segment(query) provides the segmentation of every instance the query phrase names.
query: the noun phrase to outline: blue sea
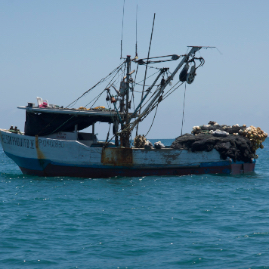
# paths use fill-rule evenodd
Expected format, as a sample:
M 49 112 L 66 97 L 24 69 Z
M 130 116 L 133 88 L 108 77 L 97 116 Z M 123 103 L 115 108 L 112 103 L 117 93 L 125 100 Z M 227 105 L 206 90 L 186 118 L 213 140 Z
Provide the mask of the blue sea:
M 265 148 L 258 151 L 258 158 L 255 173 L 234 176 L 220 175 L 158 176 L 136 178 L 87 179 L 62 177 L 46 178 L 23 175 L 15 164 L 0 150 L 0 268 L 153 268 L 269 268 L 269 138 L 264 144 Z M 173 140 L 161 140 L 166 145 L 170 145 Z

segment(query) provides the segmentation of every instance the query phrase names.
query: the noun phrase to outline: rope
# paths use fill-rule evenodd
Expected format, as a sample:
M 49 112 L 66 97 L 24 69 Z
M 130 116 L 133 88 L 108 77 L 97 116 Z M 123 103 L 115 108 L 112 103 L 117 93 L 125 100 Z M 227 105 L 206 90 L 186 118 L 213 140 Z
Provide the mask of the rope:
M 160 72 L 160 69 L 157 70 L 159 71 L 157 71 L 151 75 L 147 77 L 146 76 L 146 80 L 158 73 Z M 143 85 L 139 83 L 144 82 L 144 79 L 140 81 L 135 83 L 137 85 Z M 149 85 L 144 85 L 147 86 L 151 86 Z
M 152 127 L 157 113 L 158 106 L 159 102 L 156 107 L 155 114 L 152 121 L 151 125 L 148 131 L 145 136 L 147 136 L 150 131 Z
M 165 99 L 170 95 L 181 86 L 184 82 L 183 82 L 179 85 L 172 91 L 171 91 L 179 82 L 179 81 L 165 94 L 167 95 L 164 95 L 163 99 Z
M 148 103 L 154 95 L 158 92 L 159 88 L 158 89 L 159 85 L 155 85 L 157 86 L 156 90 L 155 90 L 147 101 L 145 101 L 145 102 L 142 106 L 141 104 L 141 109 L 143 109 Z
M 87 103 L 85 107 L 86 107 L 92 103 L 92 102 L 94 103 L 90 106 L 93 107 L 94 105 L 105 91 L 107 90 L 105 88 L 103 91 L 90 102 L 88 104 Z
M 112 71 L 104 78 L 103 78 L 92 87 L 88 90 L 85 92 L 79 97 L 68 105 L 67 108 L 72 105 L 73 105 L 80 99 L 88 93 L 98 85 L 103 82 L 116 71 L 120 69 L 125 62 L 122 63 Z
M 136 89 L 135 88 L 136 84 L 135 86 L 136 83 L 135 82 L 137 77 L 138 69 L 139 65 L 137 65 L 135 76 L 134 81 L 132 87 L 133 85 L 132 93 L 133 103 L 135 108 L 135 105 L 134 92 L 138 92 L 134 90 Z
M 76 116 L 74 115 L 71 117 L 58 127 L 52 132 L 50 133 L 53 134 L 54 133 L 59 129 L 70 120 L 74 117 Z M 50 124 L 48 124 L 45 128 L 49 125 Z
M 109 88 L 115 81 L 112 83 L 111 83 L 112 81 L 115 77 L 120 71 L 122 69 L 120 69 L 118 70 L 117 71 L 110 81 L 106 86 L 104 90 L 96 97 L 90 102 L 88 104 L 87 103 L 85 107 L 86 107 L 94 101 L 95 102 L 91 105 L 94 106 L 94 105 L 101 96 L 106 90 L 106 88 Z
M 146 58 L 149 58 L 150 53 L 151 45 L 153 34 L 154 27 L 155 17 L 156 13 L 154 13 L 153 22 L 151 35 L 150 40 L 149 48 L 148 53 L 148 57 Z M 145 83 L 147 75 L 147 71 L 148 65 L 146 65 L 145 73 L 144 77 L 143 88 L 141 97 L 141 101 L 142 101 L 144 94 Z M 136 132 L 136 136 L 138 134 L 138 130 L 139 124 L 137 124 Z M 141 109 L 141 108 L 140 106 L 139 113 L 140 115 Z
M 181 131 L 181 135 L 182 137 L 183 124 L 184 120 L 185 108 L 185 101 L 186 87 L 186 82 L 185 84 L 184 98 L 183 105 L 183 111 L 182 122 Z

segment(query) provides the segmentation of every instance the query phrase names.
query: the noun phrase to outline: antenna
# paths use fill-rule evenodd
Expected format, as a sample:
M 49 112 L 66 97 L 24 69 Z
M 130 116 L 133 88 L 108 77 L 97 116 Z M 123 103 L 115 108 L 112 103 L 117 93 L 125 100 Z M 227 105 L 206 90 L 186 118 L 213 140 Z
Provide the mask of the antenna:
M 124 14 L 125 0 L 124 0 L 123 7 L 122 23 L 122 27 L 121 40 L 121 55 L 120 59 L 122 59 L 122 55 L 123 41 L 123 30 L 124 18 Z
M 138 8 L 138 4 L 136 7 L 136 39 L 135 54 L 135 58 L 138 59 L 137 43 L 137 20 Z

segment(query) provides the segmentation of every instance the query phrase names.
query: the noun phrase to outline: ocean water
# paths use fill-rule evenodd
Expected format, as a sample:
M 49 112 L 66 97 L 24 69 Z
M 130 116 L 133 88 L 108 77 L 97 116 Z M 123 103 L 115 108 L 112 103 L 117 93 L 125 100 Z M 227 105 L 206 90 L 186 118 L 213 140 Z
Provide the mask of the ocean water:
M 130 178 L 126 177 L 109 179 L 51 178 L 27 176 L 23 175 L 15 164 L 0 150 L 0 268 L 175 268 L 269 268 L 269 140 L 264 143 L 265 149 L 257 151 L 259 155 L 255 173 L 235 176 L 219 175 L 201 175 Z M 168 146 L 173 140 L 161 140 Z

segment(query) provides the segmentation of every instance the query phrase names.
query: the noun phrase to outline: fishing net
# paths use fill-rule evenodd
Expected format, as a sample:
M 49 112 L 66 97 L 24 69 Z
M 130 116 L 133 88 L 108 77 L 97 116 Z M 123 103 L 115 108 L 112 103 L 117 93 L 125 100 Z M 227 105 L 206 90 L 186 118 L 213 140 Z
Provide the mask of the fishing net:
M 229 157 L 234 161 L 238 161 L 251 162 L 251 158 L 257 158 L 256 151 L 259 148 L 263 148 L 262 142 L 266 139 L 267 133 L 263 132 L 259 127 L 250 126 L 250 127 L 235 125 L 231 126 L 223 125 L 219 125 L 214 122 L 209 122 L 209 125 L 198 126 L 194 126 L 193 129 L 192 134 L 185 134 L 176 138 L 171 147 L 175 149 L 182 149 L 191 150 L 192 152 L 203 151 L 209 152 L 215 148 L 220 154 L 221 158 L 225 160 Z

